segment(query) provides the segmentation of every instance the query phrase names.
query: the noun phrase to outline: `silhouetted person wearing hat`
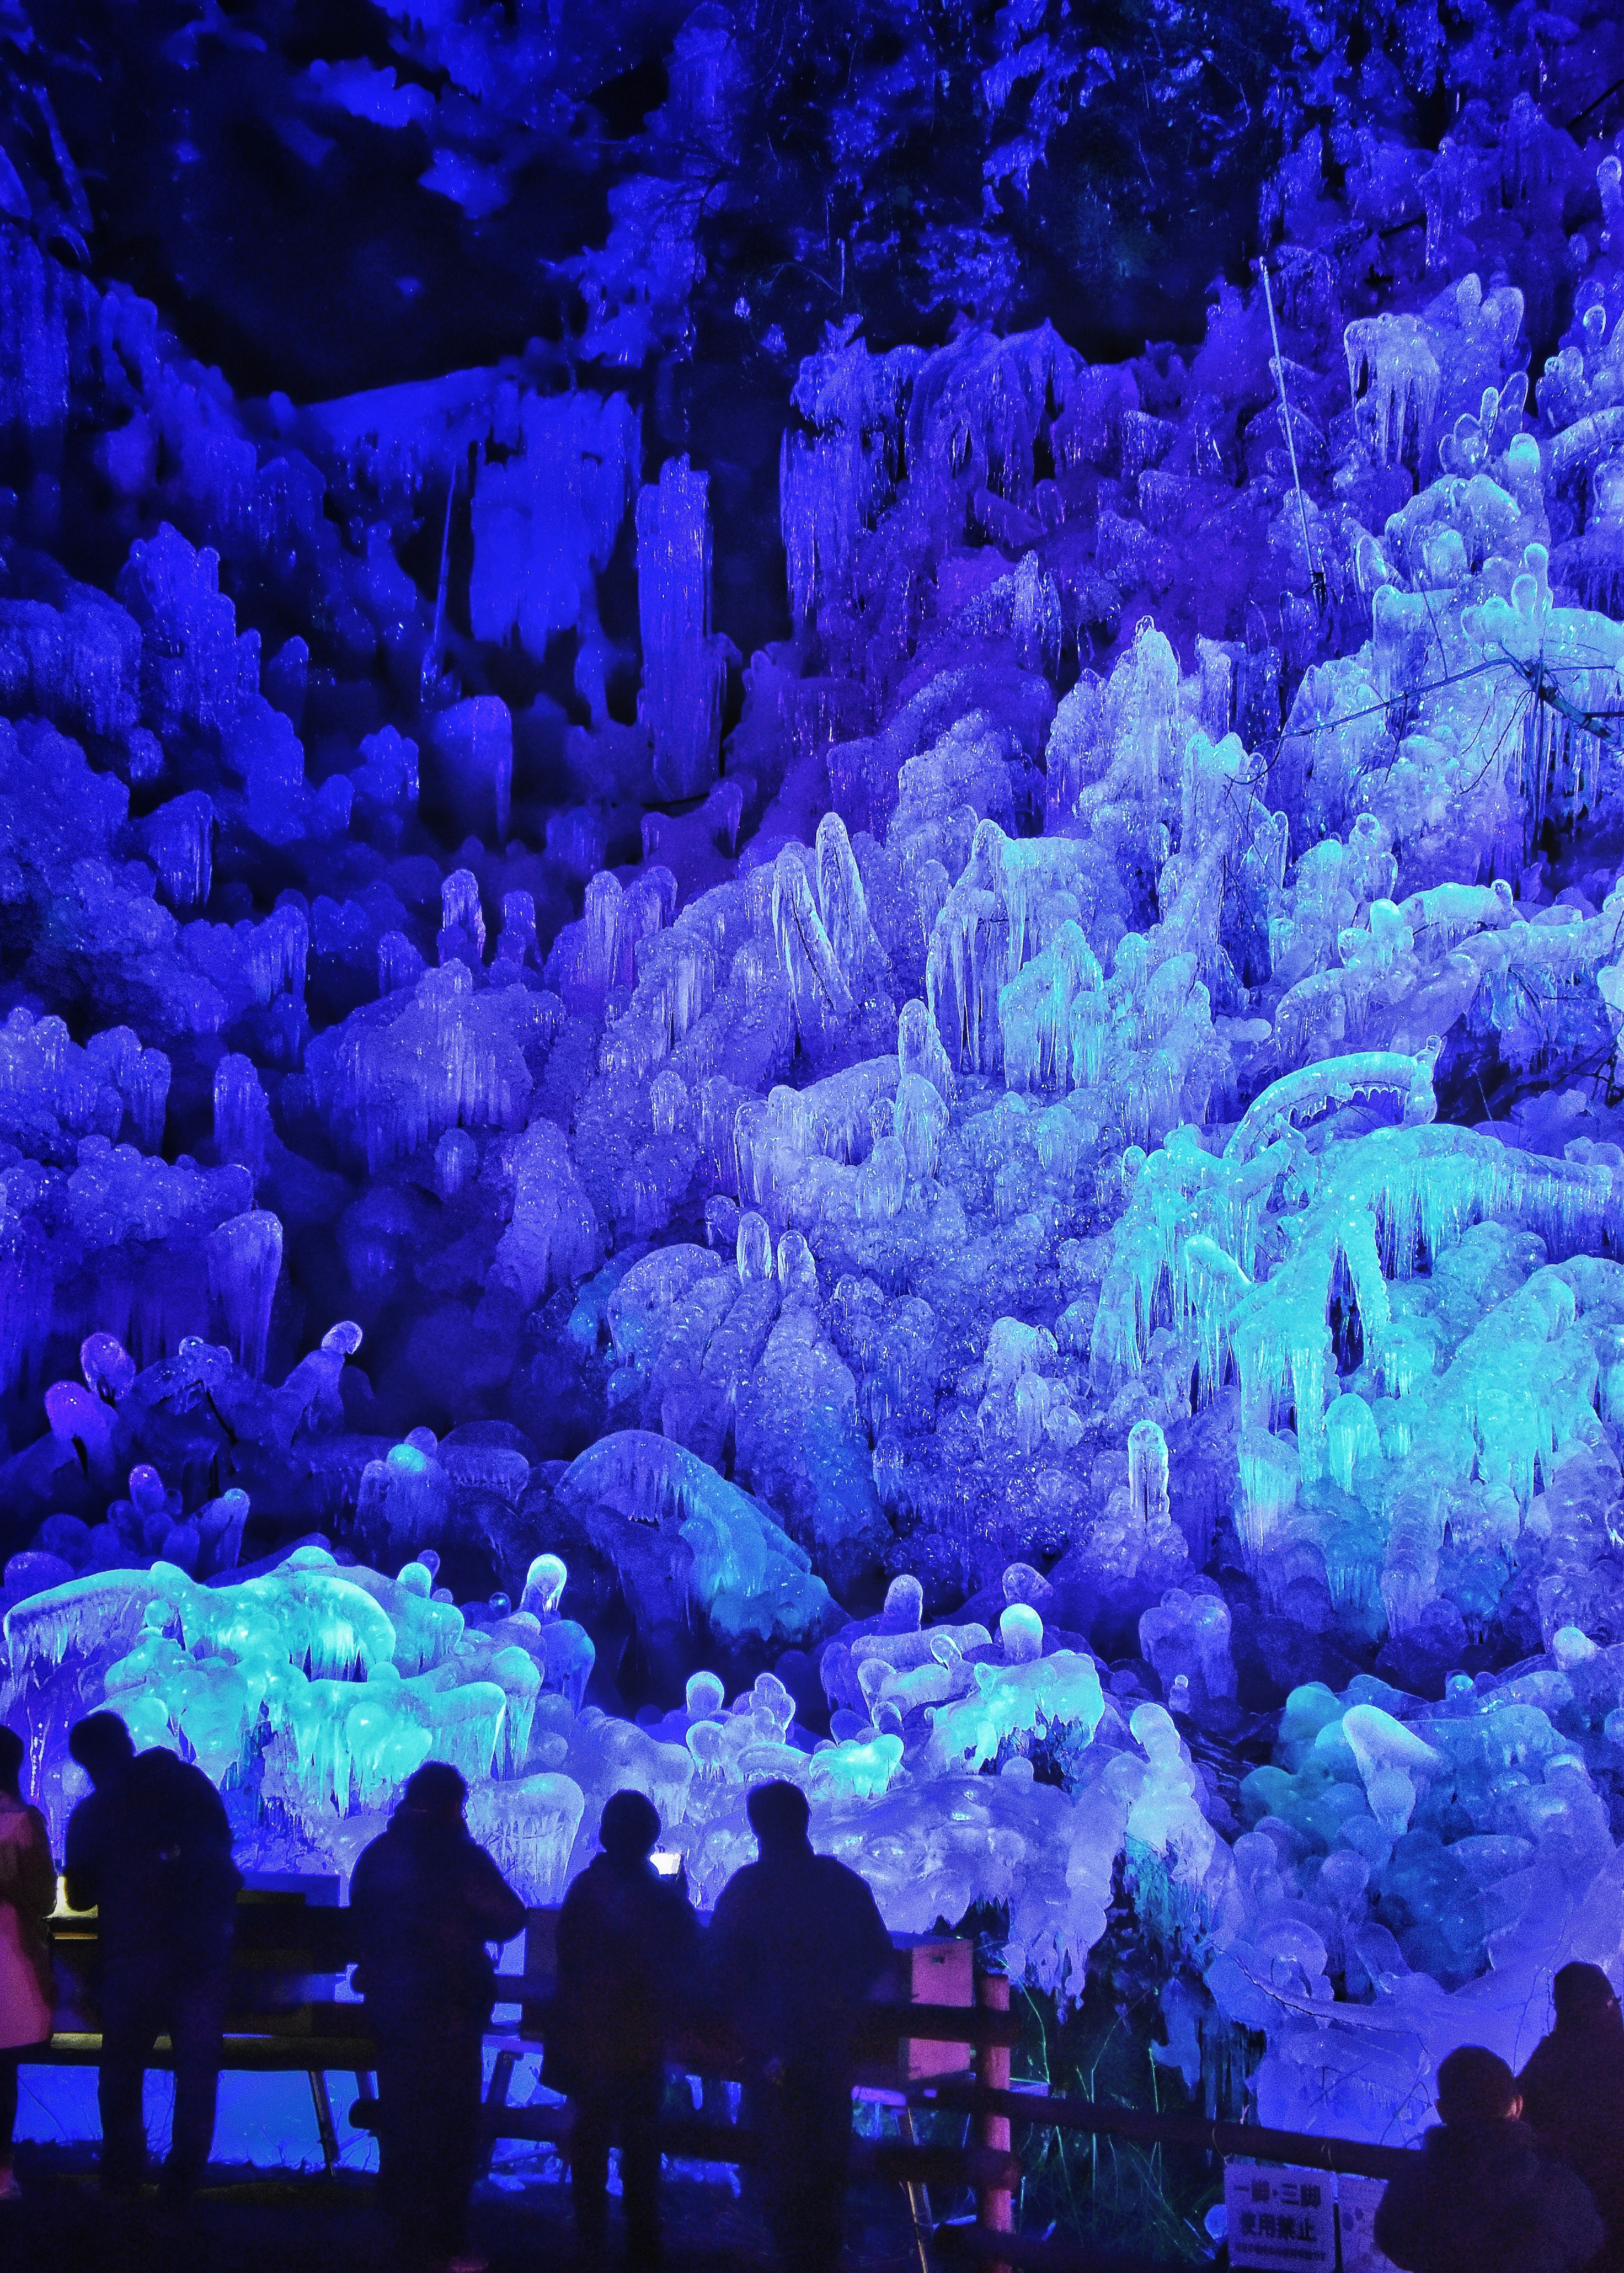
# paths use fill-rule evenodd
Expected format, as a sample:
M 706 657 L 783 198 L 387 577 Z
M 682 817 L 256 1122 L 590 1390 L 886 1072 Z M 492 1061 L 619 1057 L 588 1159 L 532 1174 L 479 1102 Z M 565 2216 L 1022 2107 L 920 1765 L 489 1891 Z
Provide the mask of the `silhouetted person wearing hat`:
M 1575 2273 L 1590 2264 L 1603 2244 L 1604 2228 L 1588 2189 L 1572 2170 L 1543 2154 L 1522 2117 L 1524 2106 L 1508 2064 L 1485 2047 L 1468 2045 L 1449 2053 L 1438 2068 L 1438 2110 L 1442 2125 L 1426 2132 L 1414 2170 L 1389 2182 L 1373 2223 L 1376 2245 L 1406 2273 Z
M 844 2193 L 850 2152 L 853 2024 L 857 2008 L 892 1965 L 892 1947 L 869 1888 L 858 1874 L 810 1848 L 808 1801 L 796 1785 L 773 1781 L 751 1791 L 748 1807 L 761 1859 L 734 1873 L 716 1907 L 710 1938 L 716 1981 L 742 2038 L 749 2068 L 748 2117 L 762 2140 L 770 2214 L 781 2258 L 792 2273 L 829 2273 L 841 2254 Z
M 486 1945 L 508 1941 L 525 1925 L 525 1908 L 463 1821 L 467 1784 L 455 1767 L 430 1762 L 412 1774 L 387 1830 L 363 1851 L 351 1880 L 350 1901 L 360 1959 L 355 1972 L 379 2049 L 380 2194 L 395 2227 L 402 2256 L 413 2267 L 471 2272 L 484 2262 L 464 2254 L 466 2210 L 480 2161 L 483 2038 L 494 2002 L 495 1972 Z
M 602 1851 L 568 1888 L 557 1924 L 558 1992 L 548 2035 L 548 2078 L 567 2087 L 575 2105 L 571 2160 L 576 2229 L 590 2256 L 600 2256 L 606 2238 L 608 2149 L 618 2139 L 628 2263 L 648 2273 L 659 2263 L 659 2122 L 667 2045 L 673 2021 L 690 1984 L 699 1932 L 683 1883 L 661 1877 L 649 1858 L 662 1829 L 658 1812 L 642 1793 L 624 1789 L 607 1800 L 599 1827 Z
M 1575 1962 L 1558 1970 L 1552 1986 L 1555 2026 L 1536 2049 L 1518 2081 L 1526 2119 L 1545 2150 L 1573 2169 L 1589 2186 L 1607 2231 L 1607 2264 L 1624 2267 L 1624 2016 L 1611 1983 L 1598 1966 Z
M 170 2205 L 184 2205 L 204 2173 L 212 2147 L 239 1874 L 233 1862 L 230 1824 L 215 1787 L 200 1769 L 159 1747 L 137 1754 L 124 1720 L 111 1712 L 97 1712 L 70 1731 L 69 1752 L 90 1777 L 94 1791 L 76 1805 L 68 1826 L 65 1861 L 67 1899 L 74 1909 L 97 1908 L 102 2048 L 99 2083 L 102 2186 L 117 2195 L 133 2193 L 144 2174 L 147 2145 L 142 2102 L 144 2073 L 160 2034 L 169 2036 L 174 2055 L 175 2097 L 170 2145 L 160 2192 Z

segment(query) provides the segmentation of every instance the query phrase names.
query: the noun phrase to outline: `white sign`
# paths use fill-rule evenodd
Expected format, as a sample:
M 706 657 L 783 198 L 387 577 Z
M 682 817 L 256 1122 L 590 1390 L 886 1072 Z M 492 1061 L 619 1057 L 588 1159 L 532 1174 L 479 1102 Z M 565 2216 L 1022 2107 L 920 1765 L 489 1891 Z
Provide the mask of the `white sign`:
M 1386 2180 L 1342 2174 L 1337 2180 L 1338 2212 L 1342 2240 L 1342 2273 L 1396 2273 L 1391 2260 L 1378 2248 L 1373 2239 L 1373 2224 L 1376 2212 L 1386 2189 Z
M 1230 2162 L 1224 2172 L 1227 2235 L 1230 2265 L 1237 2269 L 1259 2269 L 1259 2273 L 1336 2273 L 1336 2179 L 1332 2174 L 1309 2168 L 1275 2167 Z

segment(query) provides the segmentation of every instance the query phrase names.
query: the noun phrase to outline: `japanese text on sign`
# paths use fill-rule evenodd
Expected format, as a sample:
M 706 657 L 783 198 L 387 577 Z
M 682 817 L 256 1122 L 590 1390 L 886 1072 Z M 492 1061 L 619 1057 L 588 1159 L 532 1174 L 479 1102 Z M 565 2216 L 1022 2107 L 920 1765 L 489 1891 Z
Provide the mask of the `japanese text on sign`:
M 1302 2168 L 1271 2168 L 1230 2162 L 1225 2172 L 1225 2199 L 1229 2263 L 1237 2269 L 1293 2269 L 1293 2273 L 1335 2273 L 1335 2180 L 1327 2173 Z

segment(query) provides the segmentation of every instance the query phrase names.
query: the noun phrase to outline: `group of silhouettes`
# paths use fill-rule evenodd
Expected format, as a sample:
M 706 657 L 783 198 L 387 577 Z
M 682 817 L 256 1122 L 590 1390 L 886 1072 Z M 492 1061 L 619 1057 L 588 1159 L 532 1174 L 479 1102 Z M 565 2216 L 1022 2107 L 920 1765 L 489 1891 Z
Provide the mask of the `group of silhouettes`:
M 787 2273 L 826 2273 L 838 2260 L 850 2144 L 853 2015 L 891 1967 L 893 1948 L 869 1890 L 860 1876 L 810 1848 L 808 1804 L 798 1786 L 778 1781 L 756 1788 L 748 1803 L 760 1858 L 734 1873 L 703 1932 L 683 1879 L 654 1866 L 661 1819 L 641 1792 L 617 1792 L 602 1810 L 599 1855 L 571 1885 L 556 1923 L 557 1984 L 545 2030 L 545 2078 L 574 2102 L 569 2151 L 575 2224 L 590 2262 L 606 2247 L 609 2149 L 619 2144 L 628 2265 L 650 2269 L 659 2263 L 660 2113 L 673 2034 L 695 2022 L 732 2033 L 746 2063 L 746 2121 L 757 2132 L 767 2209 Z M 182 2209 L 201 2180 L 212 2148 L 238 1889 L 229 1818 L 207 1775 L 165 1749 L 137 1752 L 123 1720 L 102 1711 L 74 1726 L 68 1748 L 93 1787 L 71 1812 L 64 1864 L 69 1907 L 99 1911 L 102 2185 L 114 2197 L 133 2197 L 146 2172 L 143 2076 L 161 2035 L 172 2044 L 176 2098 L 159 2201 Z M 360 1854 L 350 1883 L 356 1988 L 364 1995 L 377 2059 L 380 2190 L 404 2264 L 440 2273 L 474 2273 L 464 2224 L 482 2154 L 483 2047 L 499 1985 L 491 1950 L 526 1925 L 525 1906 L 465 1825 L 466 1782 L 455 1767 L 430 1762 L 410 1776 L 387 1830 Z M 19 2194 L 11 2164 L 19 2066 L 49 2048 L 54 2005 L 46 1923 L 56 1905 L 56 1874 L 44 1818 L 22 1797 L 23 1743 L 0 1727 L 0 2202 Z
M 807 1800 L 796 1785 L 759 1785 L 748 1801 L 760 1858 L 734 1873 L 703 1932 L 682 1878 L 655 1867 L 660 1817 L 641 1792 L 619 1791 L 602 1810 L 598 1856 L 571 1884 L 556 1922 L 557 1986 L 545 2029 L 545 2079 L 574 2102 L 570 2150 L 575 2219 L 589 2261 L 606 2245 L 609 2150 L 619 2144 L 628 2263 L 646 2272 L 659 2262 L 660 2112 L 672 2043 L 690 2024 L 732 2033 L 744 2065 L 746 2123 L 756 2134 L 769 2215 L 786 2273 L 829 2273 L 841 2254 L 856 2012 L 891 1968 L 892 1945 L 862 1878 L 810 1847 Z M 102 1711 L 75 1725 L 69 1749 L 93 1787 L 69 1819 L 64 1864 L 69 1906 L 100 1913 L 102 2183 L 113 2196 L 132 2196 L 145 2174 L 143 2077 L 161 2034 L 171 2043 L 177 2089 L 160 2199 L 184 2206 L 204 2174 L 212 2144 L 239 1877 L 225 1806 L 206 1774 L 162 1748 L 137 1752 L 123 1720 Z M 408 2265 L 473 2273 L 464 2223 L 482 2153 L 483 2047 L 499 1985 L 490 1948 L 519 1934 L 527 1912 L 465 1823 L 466 1784 L 455 1767 L 431 1762 L 410 1777 L 387 1830 L 360 1855 L 350 1890 L 361 1991 L 377 2052 L 380 2193 Z M 1605 1973 L 1575 1962 L 1554 1977 L 1554 2024 L 1519 2077 L 1491 2050 L 1469 2044 L 1440 2063 L 1436 2127 L 1410 2170 L 1390 2181 L 1374 2222 L 1376 2244 L 1405 2273 L 1624 2273 L 1624 2015 Z M 19 2195 L 11 2161 L 19 2066 L 49 2047 L 54 2004 L 46 1922 L 56 1906 L 56 1874 L 44 1819 L 22 1797 L 22 1740 L 0 1726 L 0 2203 Z
M 1436 2078 L 1439 2125 L 1427 2132 L 1412 2167 L 1388 2183 L 1374 2219 L 1377 2247 L 1408 2273 L 1624 2273 L 1624 2014 L 1606 1974 L 1597 1965 L 1576 1961 L 1559 1969 L 1553 1983 L 1553 2024 L 1518 2077 L 1504 2059 L 1483 2045 L 1462 2045 L 1441 2060 Z

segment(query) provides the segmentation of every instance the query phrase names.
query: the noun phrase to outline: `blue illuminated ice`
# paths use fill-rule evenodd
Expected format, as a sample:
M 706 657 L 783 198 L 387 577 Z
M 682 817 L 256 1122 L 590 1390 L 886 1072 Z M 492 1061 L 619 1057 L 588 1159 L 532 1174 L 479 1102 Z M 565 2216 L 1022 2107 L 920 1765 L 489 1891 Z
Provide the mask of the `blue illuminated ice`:
M 558 1898 L 620 1785 L 648 1791 L 703 1900 L 752 1852 L 745 1796 L 770 1774 L 805 1787 L 817 1842 L 862 1867 L 898 1930 L 999 1906 L 1012 1972 L 1070 1999 L 1122 1904 L 1163 1973 L 1164 2054 L 1214 2098 L 1244 2076 L 1264 2118 L 1387 2131 L 1418 2113 L 1437 2054 L 1466 2036 L 1515 2051 L 1553 1962 L 1618 1954 L 1624 1264 L 1620 1264 L 1624 390 L 1618 155 L 1543 116 L 1498 15 L 1448 47 L 1413 11 L 1372 72 L 1463 94 L 1436 152 L 1357 118 L 1309 128 L 1263 191 L 1279 351 L 1259 291 L 1220 284 L 1203 341 L 1094 366 L 1048 323 L 1005 334 L 969 316 L 881 351 L 848 314 L 794 371 L 778 473 L 786 638 L 740 662 L 726 637 L 740 491 L 648 359 L 687 353 L 713 175 L 739 152 L 742 35 L 696 17 L 575 281 L 580 328 L 500 364 L 320 404 L 238 404 L 124 287 L 103 290 L 19 227 L 2 261 L 8 430 L 40 462 L 18 494 L 0 612 L 0 1385 L 4 1402 L 4 1692 L 59 1831 L 68 1722 L 103 1700 L 218 1780 L 252 1859 L 346 1872 L 417 1764 L 449 1758 L 472 1782 L 471 1822 L 531 1901 Z M 463 70 L 493 123 L 522 114 L 523 27 L 398 18 L 402 71 L 317 60 L 305 98 L 431 146 L 424 186 L 492 215 L 512 191 L 508 159 L 455 141 Z M 1046 128 L 1014 124 L 1015 48 L 987 76 L 989 200 L 1033 193 Z M 80 510 L 67 435 L 113 501 L 70 573 L 47 550 Z M 1336 11 L 1297 24 L 1331 71 Z

